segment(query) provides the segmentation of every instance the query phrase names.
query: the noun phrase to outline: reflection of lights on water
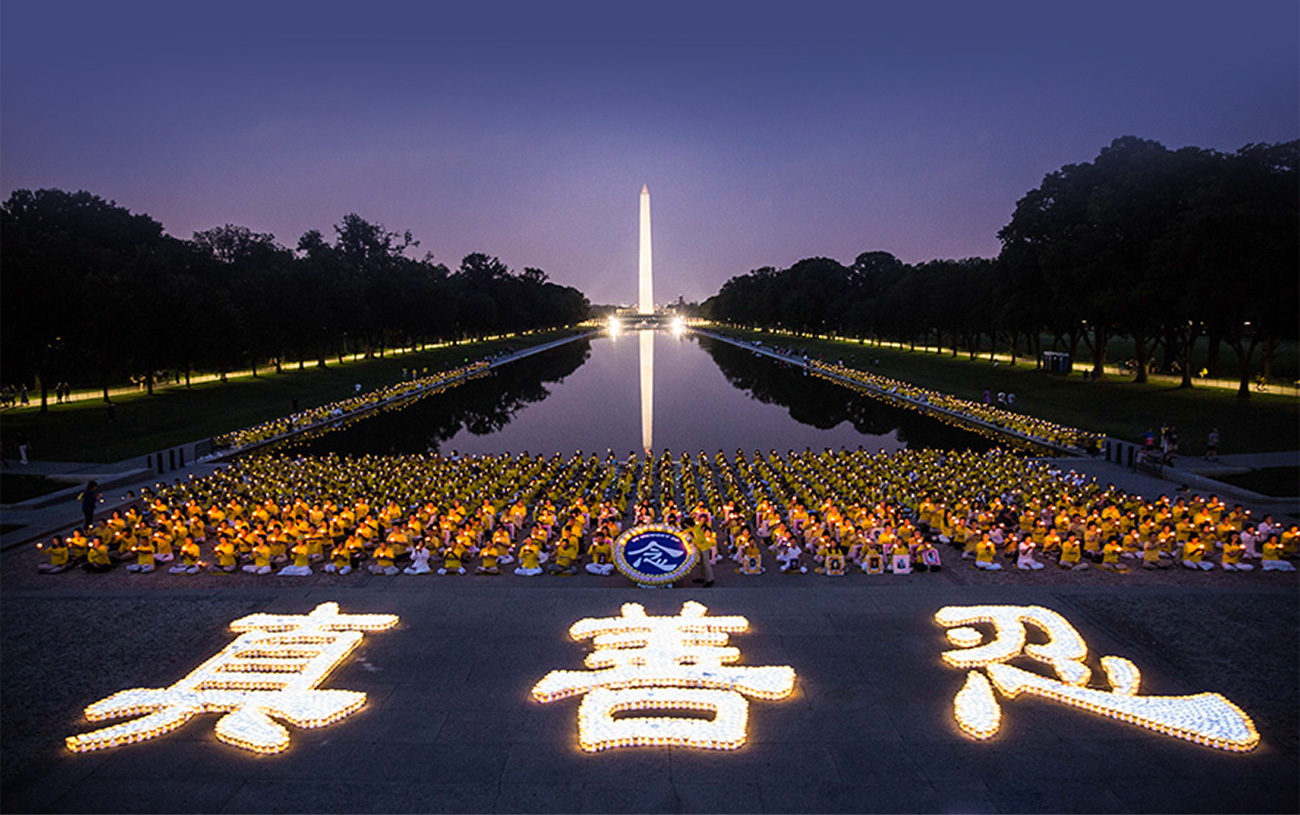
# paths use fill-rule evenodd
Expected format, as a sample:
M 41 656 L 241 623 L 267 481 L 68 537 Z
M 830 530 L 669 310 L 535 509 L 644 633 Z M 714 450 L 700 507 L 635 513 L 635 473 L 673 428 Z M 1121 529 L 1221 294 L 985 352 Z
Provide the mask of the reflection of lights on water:
M 611 336 L 616 336 L 621 332 L 622 328 L 621 322 L 619 320 L 616 316 L 611 316 L 608 320 L 608 330 Z
M 644 450 L 649 451 L 653 448 L 653 404 L 654 374 L 654 331 L 640 331 L 639 336 L 639 352 L 642 446 Z
M 685 320 L 681 317 L 674 317 L 670 323 L 671 331 L 675 337 L 679 337 L 683 335 L 686 327 Z

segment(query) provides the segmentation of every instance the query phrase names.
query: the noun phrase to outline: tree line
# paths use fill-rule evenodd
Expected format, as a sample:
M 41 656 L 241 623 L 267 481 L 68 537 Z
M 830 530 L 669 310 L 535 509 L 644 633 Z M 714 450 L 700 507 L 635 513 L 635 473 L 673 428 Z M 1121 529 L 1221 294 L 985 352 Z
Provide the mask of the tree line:
M 409 231 L 398 233 L 350 213 L 334 226 L 332 239 L 313 229 L 301 236 L 294 250 L 278 244 L 273 235 L 232 224 L 196 233 L 188 240 L 167 236 L 159 222 L 86 192 L 15 190 L 0 207 L 0 261 L 3 265 L 4 298 L 0 299 L 0 359 L 6 383 L 39 384 L 42 409 L 55 382 L 103 388 L 106 401 L 110 385 L 138 375 L 151 394 L 157 371 L 172 371 L 189 383 L 191 372 L 284 367 L 287 363 L 323 365 L 346 354 L 383 355 L 386 349 L 446 340 L 567 325 L 587 319 L 589 303 L 579 290 L 549 282 L 545 271 L 531 267 L 516 273 L 497 258 L 480 253 L 468 254 L 454 271 L 426 256 L 411 257 L 418 244 Z
M 769 266 L 732 278 L 703 305 L 707 316 L 727 322 L 936 345 L 974 356 L 985 348 L 1041 358 L 1044 335 L 1075 358 L 1086 349 L 1093 376 L 1103 376 L 1108 344 L 1117 337 L 1129 337 L 1135 350 L 1134 381 L 1145 382 L 1153 355 L 1163 351 L 1165 367 L 1181 371 L 1183 387 L 1192 387 L 1192 352 L 1199 338 L 1206 338 L 1209 373 L 1218 375 L 1224 345 L 1235 353 L 1240 395 L 1247 396 L 1253 371 L 1267 377 L 1279 342 L 1298 337 L 1297 304 L 1300 300 L 1300 141 L 1248 145 L 1232 154 L 1194 147 L 1171 150 L 1157 142 L 1128 136 L 1113 140 L 1092 162 L 1062 166 L 1017 202 L 1012 219 L 998 234 L 1003 249 L 996 259 L 935 260 L 909 266 L 885 251 L 863 252 L 849 266 L 825 257 L 804 259 L 781 271 Z

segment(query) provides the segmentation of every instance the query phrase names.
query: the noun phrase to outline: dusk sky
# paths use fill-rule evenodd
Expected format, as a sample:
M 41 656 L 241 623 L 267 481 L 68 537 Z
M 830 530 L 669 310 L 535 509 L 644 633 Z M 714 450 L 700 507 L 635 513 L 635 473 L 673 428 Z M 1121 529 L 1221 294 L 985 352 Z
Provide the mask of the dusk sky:
M 996 232 L 1009 220 L 1016 200 L 1064 163 L 1089 161 L 1116 136 L 1128 135 L 1222 150 L 1300 138 L 1300 6 L 1295 0 L 1215 2 L 666 3 L 106 2 L 6 0 L 0 7 L 0 195 L 21 188 L 84 189 L 160 221 L 174 237 L 232 222 L 271 234 L 291 248 L 309 228 L 326 233 L 349 212 L 414 235 L 435 259 L 453 268 L 470 251 L 496 255 L 513 268 L 535 266 L 601 304 L 636 299 L 639 189 L 648 183 L 652 198 L 656 300 L 704 299 L 731 276 L 820 254 L 848 263 L 861 251 L 886 250 L 909 262 L 997 254 Z

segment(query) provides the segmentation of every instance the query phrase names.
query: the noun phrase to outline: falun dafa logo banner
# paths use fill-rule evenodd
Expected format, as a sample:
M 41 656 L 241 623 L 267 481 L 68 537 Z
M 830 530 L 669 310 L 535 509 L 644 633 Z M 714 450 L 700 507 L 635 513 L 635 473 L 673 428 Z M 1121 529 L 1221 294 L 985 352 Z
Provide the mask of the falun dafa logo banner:
M 614 562 L 617 569 L 632 580 L 643 585 L 666 585 L 674 582 L 689 574 L 699 556 L 690 541 L 678 529 L 662 524 L 644 524 L 629 529 L 620 535 L 614 543 Z

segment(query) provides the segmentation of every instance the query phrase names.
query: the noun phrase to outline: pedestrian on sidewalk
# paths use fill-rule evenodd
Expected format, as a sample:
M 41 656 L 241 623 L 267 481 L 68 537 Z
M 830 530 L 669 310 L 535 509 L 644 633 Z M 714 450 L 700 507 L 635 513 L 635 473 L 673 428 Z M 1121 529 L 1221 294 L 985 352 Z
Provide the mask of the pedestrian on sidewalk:
M 1220 442 L 1220 434 L 1217 427 L 1213 427 L 1207 437 L 1207 452 L 1205 458 L 1211 461 L 1218 461 L 1218 450 Z
M 19 452 L 21 465 L 26 465 L 29 463 L 28 458 L 28 454 L 30 443 L 28 438 L 24 432 L 17 435 L 17 444 Z
M 97 482 L 91 479 L 78 497 L 80 501 L 84 519 L 84 526 L 88 531 L 92 526 L 94 512 L 98 502 Z

